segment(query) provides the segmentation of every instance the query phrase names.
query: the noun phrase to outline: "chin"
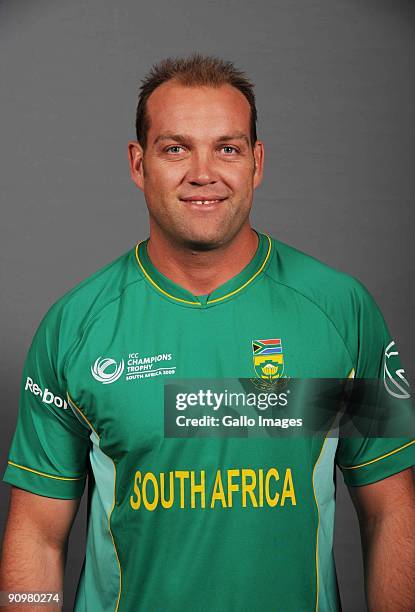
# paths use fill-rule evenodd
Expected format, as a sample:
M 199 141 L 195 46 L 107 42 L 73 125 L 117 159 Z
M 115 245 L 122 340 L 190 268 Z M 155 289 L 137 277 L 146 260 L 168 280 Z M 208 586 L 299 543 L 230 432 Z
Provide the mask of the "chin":
M 241 228 L 242 224 L 237 222 L 239 219 L 233 219 L 231 223 L 223 218 L 221 223 L 214 223 L 192 226 L 182 227 L 181 238 L 181 243 L 188 248 L 197 251 L 207 251 L 216 249 L 222 247 L 230 242 L 237 235 Z
M 197 251 L 208 251 L 217 248 L 224 242 L 215 238 L 199 236 L 186 236 L 184 242 L 188 248 Z
M 217 248 L 226 242 L 226 237 L 223 232 L 219 231 L 213 232 L 212 229 L 205 231 L 195 231 L 187 230 L 182 236 L 182 243 L 188 248 L 199 251 L 208 251 Z

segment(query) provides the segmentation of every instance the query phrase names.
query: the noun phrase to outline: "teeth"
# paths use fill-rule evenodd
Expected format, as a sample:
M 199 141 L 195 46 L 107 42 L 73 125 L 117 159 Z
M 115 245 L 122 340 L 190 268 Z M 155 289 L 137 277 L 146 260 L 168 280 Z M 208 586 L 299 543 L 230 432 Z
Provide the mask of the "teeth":
M 217 202 L 219 202 L 219 200 L 191 200 L 192 203 L 204 205 L 202 204 L 209 204 Z

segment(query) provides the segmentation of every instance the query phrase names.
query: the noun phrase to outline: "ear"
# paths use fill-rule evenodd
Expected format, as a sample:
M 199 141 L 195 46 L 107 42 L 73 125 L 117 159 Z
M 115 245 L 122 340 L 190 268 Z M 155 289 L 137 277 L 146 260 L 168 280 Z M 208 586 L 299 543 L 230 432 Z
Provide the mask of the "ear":
M 143 158 L 144 154 L 143 149 L 139 142 L 135 141 L 130 141 L 128 144 L 128 151 L 130 170 L 130 174 L 131 178 L 136 185 L 142 190 L 144 189 L 144 179 L 143 162 Z
M 262 181 L 263 176 L 264 158 L 264 146 L 262 141 L 257 140 L 255 144 L 253 149 L 254 161 L 254 189 L 259 186 Z

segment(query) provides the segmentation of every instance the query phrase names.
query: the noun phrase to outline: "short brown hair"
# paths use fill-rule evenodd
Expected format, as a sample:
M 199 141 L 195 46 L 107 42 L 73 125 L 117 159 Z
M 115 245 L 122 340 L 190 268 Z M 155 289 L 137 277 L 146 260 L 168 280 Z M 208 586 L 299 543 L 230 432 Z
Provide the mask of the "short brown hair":
M 248 102 L 251 110 L 250 129 L 251 144 L 254 145 L 257 139 L 256 125 L 257 117 L 257 112 L 255 104 L 254 86 L 243 71 L 236 68 L 232 62 L 222 60 L 214 56 L 205 56 L 195 53 L 188 57 L 180 58 L 167 58 L 154 65 L 142 81 L 136 112 L 136 133 L 138 141 L 144 149 L 147 143 L 147 134 L 149 127 L 149 120 L 146 110 L 147 101 L 153 91 L 163 83 L 173 79 L 185 86 L 207 86 L 218 87 L 225 84 L 229 84 L 237 89 L 244 95 Z

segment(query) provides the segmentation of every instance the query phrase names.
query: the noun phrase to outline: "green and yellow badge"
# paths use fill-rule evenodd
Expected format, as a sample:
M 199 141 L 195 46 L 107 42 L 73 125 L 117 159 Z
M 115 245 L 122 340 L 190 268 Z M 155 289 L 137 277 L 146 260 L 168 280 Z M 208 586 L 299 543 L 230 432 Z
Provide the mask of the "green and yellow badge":
M 259 378 L 271 381 L 271 380 L 282 377 L 284 370 L 284 364 L 281 339 L 277 339 L 265 339 L 252 341 L 253 360 L 255 372 Z

